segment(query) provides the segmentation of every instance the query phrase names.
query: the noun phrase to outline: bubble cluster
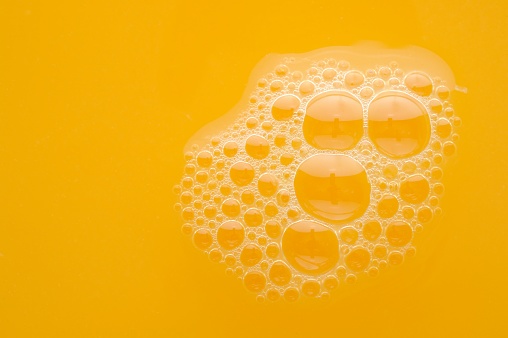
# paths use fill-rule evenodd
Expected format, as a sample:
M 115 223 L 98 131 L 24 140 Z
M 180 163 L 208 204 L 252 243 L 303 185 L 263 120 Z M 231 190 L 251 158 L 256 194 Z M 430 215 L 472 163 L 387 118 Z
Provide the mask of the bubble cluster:
M 395 61 L 361 67 L 355 66 L 354 56 L 347 60 L 320 56 L 305 68 L 291 59 L 285 59 L 257 81 L 255 87 L 242 111 L 231 125 L 221 129 L 205 145 L 195 145 L 186 153 L 182 179 L 173 191 L 179 196 L 175 208 L 183 219 L 182 232 L 190 237 L 196 248 L 206 252 L 211 262 L 226 264 L 226 274 L 240 278 L 246 289 L 258 295 L 259 300 L 292 302 L 304 297 L 327 299 L 332 291 L 341 285 L 354 283 L 360 278 L 376 276 L 389 265 L 399 265 L 416 252 L 412 244 L 414 238 L 440 211 L 439 202 L 444 192 L 442 167 L 448 158 L 456 154 L 457 129 L 461 123 L 450 102 L 450 89 L 440 75 L 400 66 Z

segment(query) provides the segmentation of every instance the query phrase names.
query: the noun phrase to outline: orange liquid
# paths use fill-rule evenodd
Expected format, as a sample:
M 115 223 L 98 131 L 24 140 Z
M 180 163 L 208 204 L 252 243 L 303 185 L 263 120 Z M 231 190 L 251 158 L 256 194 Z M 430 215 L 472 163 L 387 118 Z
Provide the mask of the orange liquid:
M 391 337 L 504 337 L 508 279 L 503 263 L 508 258 L 506 216 L 506 118 L 502 100 L 506 91 L 507 4 L 499 2 L 393 1 L 367 3 L 334 1 L 314 2 L 259 1 L 250 3 L 178 1 L 76 3 L 21 1 L 0 6 L 0 169 L 2 206 L 0 216 L 0 337 L 259 337 L 368 336 Z M 248 134 L 264 137 L 269 145 L 267 157 L 255 159 L 233 138 L 216 143 L 217 132 L 235 124 L 238 114 L 252 105 L 251 98 L 259 80 L 281 63 L 281 54 L 295 56 L 324 47 L 353 45 L 365 39 L 379 41 L 392 48 L 415 44 L 438 54 L 452 71 L 412 54 L 397 61 L 405 76 L 398 79 L 405 94 L 379 104 L 414 107 L 407 119 L 369 115 L 367 102 L 389 88 L 395 70 L 389 67 L 397 53 L 383 52 L 368 56 L 346 51 L 339 59 L 351 60 L 340 89 L 362 103 L 362 130 L 340 110 L 332 117 L 306 113 L 307 99 L 315 98 L 321 87 L 311 79 L 302 78 L 292 95 L 300 99 L 281 102 L 276 114 L 242 123 Z M 302 162 L 318 152 L 349 156 L 359 162 L 366 171 L 371 191 L 366 212 L 347 222 L 328 222 L 301 208 L 291 180 Z M 318 191 L 315 200 L 327 201 L 325 212 L 358 195 L 339 190 L 340 171 L 324 179 L 328 194 Z M 266 90 L 271 95 L 266 110 L 287 87 L 284 81 L 266 81 Z M 333 82 L 342 70 L 337 67 L 318 74 L 324 83 Z M 306 71 L 314 60 L 288 65 L 289 71 Z M 370 152 L 390 159 L 385 163 L 360 159 Z M 266 155 L 264 143 L 254 142 L 252 152 L 257 157 Z M 371 82 L 365 71 L 373 66 L 382 81 Z M 193 158 L 181 153 L 192 151 L 192 143 L 200 146 Z M 388 195 L 399 203 L 379 204 Z M 171 191 L 175 184 L 182 186 L 179 195 Z M 429 75 L 433 83 L 431 92 L 425 77 Z M 371 136 L 369 124 L 379 122 Z M 253 160 L 267 166 L 263 173 Z M 182 203 L 181 211 L 172 210 L 175 203 Z M 297 229 L 294 224 L 317 222 Z M 258 184 L 262 173 L 270 176 Z M 440 76 L 445 89 L 433 77 Z M 267 69 L 255 68 L 260 61 Z

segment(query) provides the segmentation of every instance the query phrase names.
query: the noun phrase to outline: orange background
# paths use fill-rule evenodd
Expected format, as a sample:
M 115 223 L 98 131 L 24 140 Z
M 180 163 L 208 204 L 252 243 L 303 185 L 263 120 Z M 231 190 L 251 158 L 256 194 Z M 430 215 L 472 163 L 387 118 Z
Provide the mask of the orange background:
M 337 337 L 341 336 L 414 337 L 506 337 L 508 232 L 506 215 L 507 131 L 506 98 L 508 65 L 508 6 L 502 1 L 260 1 L 247 2 L 217 1 L 11 1 L 0 6 L 0 337 Z M 180 231 L 180 218 L 173 210 L 172 186 L 179 181 L 183 166 L 182 150 L 188 138 L 202 126 L 227 112 L 240 99 L 253 66 L 268 53 L 297 53 L 334 45 L 348 45 L 365 39 L 381 41 L 393 48 L 412 43 L 436 52 L 452 67 L 458 84 L 468 88 L 468 94 L 454 93 L 456 111 L 463 120 L 458 156 L 446 167 L 442 217 L 426 228 L 415 243 L 419 254 L 399 267 L 393 267 L 376 279 L 339 289 L 329 302 L 302 300 L 297 303 L 257 303 L 238 280 L 224 275 L 224 266 L 212 264 Z

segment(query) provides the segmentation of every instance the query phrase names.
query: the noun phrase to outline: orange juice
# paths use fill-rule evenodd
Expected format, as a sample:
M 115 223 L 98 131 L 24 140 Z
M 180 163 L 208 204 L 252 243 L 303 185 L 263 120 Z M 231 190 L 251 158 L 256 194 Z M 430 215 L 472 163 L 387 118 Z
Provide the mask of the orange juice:
M 0 4 L 0 197 L 0 337 L 332 337 L 344 335 L 366 337 L 505 337 L 508 276 L 503 269 L 508 254 L 506 218 L 507 122 L 503 100 L 506 90 L 507 5 L 503 2 L 457 1 L 253 1 L 101 1 L 97 2 L 19 1 Z

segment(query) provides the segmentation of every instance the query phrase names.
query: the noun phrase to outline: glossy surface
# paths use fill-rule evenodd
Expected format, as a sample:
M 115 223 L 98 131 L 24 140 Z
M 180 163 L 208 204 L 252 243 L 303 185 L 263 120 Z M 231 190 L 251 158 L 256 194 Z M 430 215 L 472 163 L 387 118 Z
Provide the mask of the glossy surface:
M 505 96 L 507 61 L 503 54 L 508 43 L 507 8 L 503 1 L 423 1 L 343 2 L 260 1 L 244 3 L 198 1 L 100 2 L 28 1 L 3 2 L 1 6 L 0 143 L 2 201 L 0 235 L 0 337 L 264 337 L 354 335 L 378 337 L 504 337 L 507 327 L 505 319 L 507 274 L 503 270 L 508 239 L 505 211 L 508 200 L 504 185 L 507 167 Z M 326 46 L 349 45 L 363 39 L 380 40 L 393 47 L 415 44 L 430 49 L 445 59 L 455 73 L 458 85 L 468 87 L 467 95 L 450 88 L 456 113 L 463 120 L 456 152 L 442 174 L 445 191 L 440 197 L 443 212 L 439 217 L 414 204 L 415 216 L 433 217 L 413 239 L 418 252 L 399 266 L 379 266 L 379 277 L 360 279 L 351 286 L 333 272 L 340 284 L 336 289 L 330 278 L 328 302 L 307 297 L 300 291 L 278 292 L 279 301 L 259 303 L 236 277 L 225 275 L 223 265 L 216 264 L 217 250 L 206 254 L 194 248 L 191 235 L 182 235 L 180 213 L 171 208 L 180 198 L 171 192 L 186 163 L 180 149 L 200 127 L 224 114 L 239 101 L 254 66 L 268 53 L 305 52 Z M 375 259 L 389 262 L 381 246 Z M 206 201 L 206 191 L 189 203 Z M 259 280 L 269 282 L 267 269 Z M 224 180 L 229 180 L 229 170 L 223 167 Z

